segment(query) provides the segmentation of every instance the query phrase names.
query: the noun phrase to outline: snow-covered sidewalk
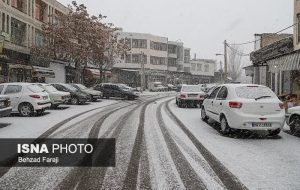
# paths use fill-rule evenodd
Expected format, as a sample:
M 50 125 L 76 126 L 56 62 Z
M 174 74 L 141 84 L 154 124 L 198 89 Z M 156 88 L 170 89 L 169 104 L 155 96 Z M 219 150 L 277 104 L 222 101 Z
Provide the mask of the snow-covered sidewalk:
M 17 115 L 14 117 L 10 117 L 0 118 L 0 122 L 2 125 L 9 124 L 9 125 L 0 129 L 0 138 L 36 138 L 53 126 L 62 121 L 66 119 L 81 113 L 100 107 L 106 106 L 118 102 L 115 100 L 103 100 L 100 102 L 90 102 L 86 105 L 61 105 L 58 110 L 47 110 L 44 115 L 36 117 L 21 117 Z M 83 115 L 92 114 L 94 112 L 90 112 Z M 98 109 L 94 111 L 99 111 Z
M 211 126 L 202 121 L 200 115 L 200 109 L 183 109 L 177 108 L 174 100 L 169 104 L 172 111 L 189 129 L 202 144 L 212 153 L 235 175 L 250 189 L 299 189 L 300 185 L 300 138 L 292 136 L 283 132 L 279 133 L 280 138 L 270 139 L 266 138 L 248 139 L 231 138 L 220 135 L 218 131 Z

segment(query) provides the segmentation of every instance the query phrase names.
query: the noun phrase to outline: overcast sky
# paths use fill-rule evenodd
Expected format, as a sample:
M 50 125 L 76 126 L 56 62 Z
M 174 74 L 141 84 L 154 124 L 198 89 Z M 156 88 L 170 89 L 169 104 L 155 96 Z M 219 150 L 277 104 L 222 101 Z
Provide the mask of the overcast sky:
M 87 6 L 90 13 L 96 15 L 100 13 L 108 17 L 107 21 L 114 23 L 117 27 L 122 27 L 124 31 L 133 32 L 150 33 L 167 37 L 171 40 L 175 41 L 179 39 L 184 42 L 185 46 L 191 48 L 192 58 L 196 52 L 198 58 L 208 58 L 221 60 L 223 61 L 222 57 L 216 57 L 215 54 L 223 52 L 223 42 L 226 38 L 229 43 L 237 42 L 236 43 L 254 40 L 254 33 L 269 33 L 277 31 L 293 24 L 293 0 L 197 0 L 78 0 L 79 3 L 83 3 Z M 248 53 L 253 50 L 254 45 L 252 44 L 246 46 L 242 46 L 244 53 Z M 57 0 L 66 5 L 70 4 L 72 0 Z M 249 57 L 243 60 L 247 65 Z M 291 33 L 293 30 L 289 30 L 284 33 Z

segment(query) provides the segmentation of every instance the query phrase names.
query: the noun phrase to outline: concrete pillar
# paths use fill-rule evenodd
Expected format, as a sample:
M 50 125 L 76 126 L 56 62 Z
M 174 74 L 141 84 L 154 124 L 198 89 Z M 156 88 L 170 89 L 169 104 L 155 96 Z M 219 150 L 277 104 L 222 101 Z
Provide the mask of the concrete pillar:
M 0 10 L 0 33 L 2 30 L 2 12 Z

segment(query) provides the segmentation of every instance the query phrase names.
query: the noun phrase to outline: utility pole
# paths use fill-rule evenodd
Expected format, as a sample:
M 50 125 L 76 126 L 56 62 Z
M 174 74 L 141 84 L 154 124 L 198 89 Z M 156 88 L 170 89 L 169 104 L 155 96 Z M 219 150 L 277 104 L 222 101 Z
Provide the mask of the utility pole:
M 141 92 L 143 92 L 145 88 L 145 66 L 144 68 L 145 64 L 144 66 L 144 61 L 143 57 L 144 59 L 144 54 L 145 53 L 141 52 Z
M 228 67 L 227 64 L 228 66 L 227 61 L 227 42 L 225 39 L 224 44 L 224 81 L 226 84 L 228 71 L 227 70 Z

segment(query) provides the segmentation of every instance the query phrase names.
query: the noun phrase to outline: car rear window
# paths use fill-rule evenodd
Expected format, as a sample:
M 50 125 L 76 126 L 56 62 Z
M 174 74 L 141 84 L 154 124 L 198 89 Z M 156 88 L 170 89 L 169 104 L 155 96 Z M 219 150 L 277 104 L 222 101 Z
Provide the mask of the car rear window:
M 183 86 L 182 89 L 183 92 L 201 92 L 201 90 L 200 86 Z
M 32 85 L 28 85 L 27 88 L 31 91 L 35 93 L 44 92 L 45 90 L 37 85 L 33 84 Z
M 272 90 L 267 87 L 257 86 L 241 86 L 236 88 L 235 91 L 238 97 L 248 99 L 255 99 L 264 96 L 269 96 L 273 98 L 277 96 L 272 91 Z
M 51 85 L 46 85 L 45 88 L 50 92 L 57 92 L 58 90 L 54 87 Z

